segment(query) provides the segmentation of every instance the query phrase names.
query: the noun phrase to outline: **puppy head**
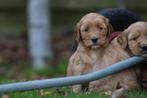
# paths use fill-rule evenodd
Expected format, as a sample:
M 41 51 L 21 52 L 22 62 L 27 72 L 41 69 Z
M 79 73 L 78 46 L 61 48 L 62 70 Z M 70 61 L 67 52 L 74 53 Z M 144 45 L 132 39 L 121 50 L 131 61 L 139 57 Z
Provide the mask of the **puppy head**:
M 130 49 L 128 50 L 130 50 L 132 55 L 141 55 L 143 56 L 147 54 L 147 23 L 145 22 L 137 22 L 131 25 L 123 32 L 122 33 L 120 36 L 118 36 L 117 40 L 120 45 L 124 48 L 126 48 L 126 47 Z M 128 44 L 128 47 L 127 46 Z
M 76 35 L 76 40 L 81 43 L 84 44 L 85 47 L 92 48 L 98 48 L 104 46 L 105 46 L 108 41 L 108 37 L 110 33 L 111 31 L 112 33 L 112 27 L 109 23 L 108 19 L 101 15 L 96 13 L 90 13 L 86 15 L 79 21 L 81 22 L 77 23 L 76 32 L 75 31 Z
M 147 52 L 147 23 L 145 22 L 137 22 L 133 24 L 128 28 L 129 29 L 125 31 L 128 32 L 129 32 L 128 37 L 128 45 L 131 51 L 134 55 L 145 55 Z

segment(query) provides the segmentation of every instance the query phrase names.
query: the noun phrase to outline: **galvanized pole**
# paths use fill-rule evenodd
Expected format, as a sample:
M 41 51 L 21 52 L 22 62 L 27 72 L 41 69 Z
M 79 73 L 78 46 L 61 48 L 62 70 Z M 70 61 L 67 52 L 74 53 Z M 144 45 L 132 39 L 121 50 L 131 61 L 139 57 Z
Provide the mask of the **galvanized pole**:
M 50 20 L 50 11 L 49 7 L 50 3 L 50 0 L 28 0 L 28 6 L 27 10 L 28 20 L 28 27 L 29 47 L 30 55 L 32 59 L 33 68 L 36 69 L 46 68 L 48 64 L 48 60 L 51 59 L 52 59 L 52 52 L 50 38 L 51 33 Z
M 4 93 L 18 91 L 25 91 L 41 89 L 55 87 L 67 86 L 72 85 L 84 83 L 96 80 L 107 76 L 115 73 L 126 69 L 144 61 L 144 59 L 145 58 L 136 56 L 131 58 L 130 58 L 126 60 L 119 62 L 108 67 L 95 72 L 92 72 L 84 75 L 78 76 L 65 77 L 49 79 L 41 80 L 37 80 L 25 82 L 12 83 L 8 84 L 1 84 L 0 87 L 0 93 Z

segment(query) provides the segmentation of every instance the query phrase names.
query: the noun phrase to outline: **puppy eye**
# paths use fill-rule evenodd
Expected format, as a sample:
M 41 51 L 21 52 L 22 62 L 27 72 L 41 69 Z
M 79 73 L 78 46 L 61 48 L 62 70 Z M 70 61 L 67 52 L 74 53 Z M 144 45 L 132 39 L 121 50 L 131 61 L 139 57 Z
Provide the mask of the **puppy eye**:
M 100 31 L 101 29 L 101 31 L 105 29 L 102 27 L 98 27 Z
M 85 28 L 84 31 L 86 32 L 90 29 L 87 28 Z
M 98 28 L 101 30 L 103 30 L 103 27 Z
M 136 37 L 135 37 L 130 40 L 136 40 L 138 38 Z
M 132 40 L 136 40 L 136 38 L 132 38 Z
M 135 33 L 137 32 L 133 33 L 132 32 L 132 36 L 131 33 L 128 37 L 128 39 L 134 41 L 138 39 L 140 35 L 139 34 L 141 33 Z

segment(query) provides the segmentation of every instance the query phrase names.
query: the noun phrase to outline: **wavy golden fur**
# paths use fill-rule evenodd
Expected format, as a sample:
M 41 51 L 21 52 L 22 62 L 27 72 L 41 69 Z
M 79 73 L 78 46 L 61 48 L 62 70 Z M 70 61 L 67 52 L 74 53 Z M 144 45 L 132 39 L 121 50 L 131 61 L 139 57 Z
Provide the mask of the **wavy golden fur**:
M 112 32 L 112 28 L 110 24 L 109 23 L 108 19 L 101 15 L 96 13 L 88 13 L 77 23 L 75 35 L 76 35 L 76 40 L 77 40 L 79 44 L 76 51 L 75 52 L 70 58 L 69 63 L 67 70 L 67 76 L 78 75 L 84 74 L 90 72 L 92 70 L 93 66 L 95 63 L 97 59 L 97 55 L 99 50 L 103 50 L 108 44 L 108 35 Z M 73 87 L 72 85 L 72 90 L 75 92 L 81 91 L 82 89 L 82 85 L 74 85 Z
M 98 54 L 99 56 L 93 68 L 94 70 L 98 70 L 106 67 L 110 65 L 120 61 L 128 58 L 134 55 L 139 55 L 143 56 L 146 54 L 147 40 L 147 23 L 145 22 L 136 22 L 130 26 L 120 35 L 113 40 L 106 49 L 100 52 L 103 54 Z M 105 91 L 107 92 L 108 91 L 112 92 L 112 98 L 116 98 L 120 96 L 124 91 L 132 89 L 139 89 L 140 87 L 140 85 L 137 80 L 138 77 L 141 73 L 139 68 L 141 66 L 140 64 L 139 67 L 127 69 L 123 71 L 107 77 L 90 83 L 90 90 Z

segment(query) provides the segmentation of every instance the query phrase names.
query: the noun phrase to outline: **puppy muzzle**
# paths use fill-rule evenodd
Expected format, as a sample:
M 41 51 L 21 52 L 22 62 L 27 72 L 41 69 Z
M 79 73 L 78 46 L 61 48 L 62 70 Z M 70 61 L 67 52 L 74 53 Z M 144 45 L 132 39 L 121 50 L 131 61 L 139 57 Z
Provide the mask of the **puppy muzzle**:
M 143 46 L 142 49 L 143 51 L 147 51 L 147 46 Z
M 98 42 L 98 38 L 92 38 L 91 40 L 94 44 Z

